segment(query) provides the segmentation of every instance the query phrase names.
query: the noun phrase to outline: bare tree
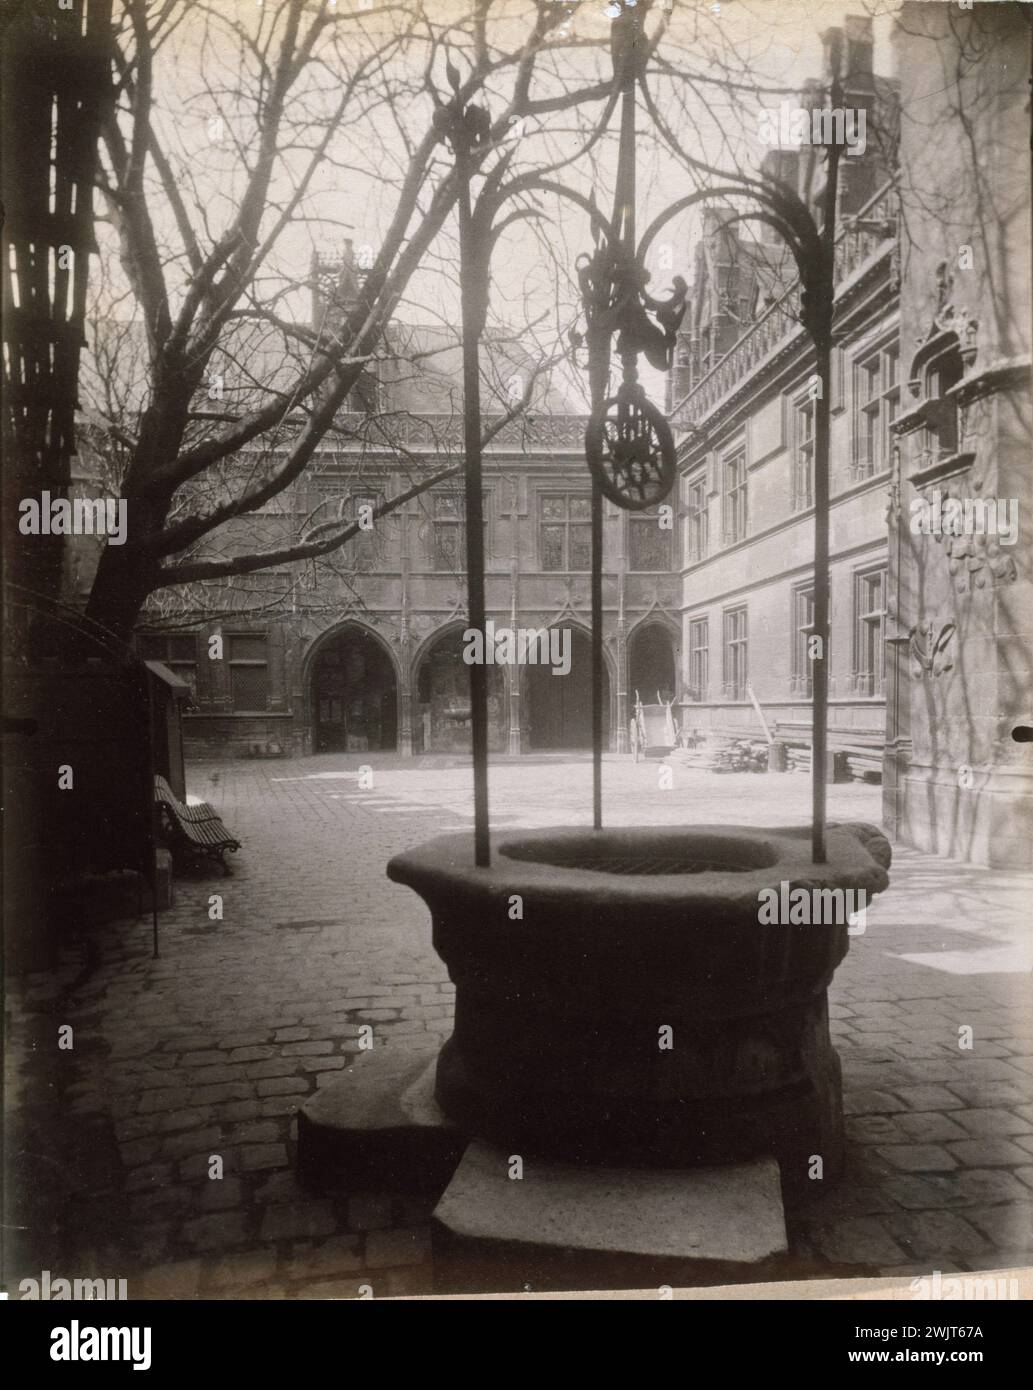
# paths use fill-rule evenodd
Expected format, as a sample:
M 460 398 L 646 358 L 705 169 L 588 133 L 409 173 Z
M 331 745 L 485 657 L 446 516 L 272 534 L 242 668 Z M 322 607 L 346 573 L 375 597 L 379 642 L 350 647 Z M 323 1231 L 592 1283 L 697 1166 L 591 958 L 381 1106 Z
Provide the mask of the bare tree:
M 90 399 L 112 480 L 128 506 L 129 540 L 102 551 L 86 616 L 125 639 L 149 594 L 171 586 L 239 575 L 327 555 L 357 533 L 355 523 L 320 520 L 286 545 L 222 551 L 201 545 L 239 518 L 252 517 L 301 477 L 378 351 L 414 274 L 427 266 L 456 202 L 455 168 L 434 118 L 457 83 L 459 100 L 479 103 L 486 115 L 476 166 L 486 174 L 533 160 L 546 169 L 570 164 L 598 139 L 612 92 L 604 42 L 572 39 L 564 31 L 567 8 L 544 0 L 514 8 L 487 0 L 381 6 L 347 12 L 326 0 L 286 0 L 262 7 L 215 7 L 178 0 L 124 0 L 116 9 L 113 50 L 118 105 L 104 128 L 101 191 L 108 215 L 100 239 L 112 282 L 120 279 L 144 334 L 137 409 L 120 407 L 106 386 Z M 355 294 L 308 328 L 297 311 L 300 233 L 331 234 L 350 188 L 366 189 L 375 171 L 383 229 Z M 436 475 L 424 471 L 377 507 L 382 516 L 455 471 L 452 463 Z M 275 341 L 284 366 L 272 384 L 250 366 L 252 352 Z M 214 374 L 236 382 L 231 404 L 198 411 Z M 557 69 L 558 52 L 573 51 L 575 80 Z M 547 122 L 565 114 L 562 133 L 551 136 Z

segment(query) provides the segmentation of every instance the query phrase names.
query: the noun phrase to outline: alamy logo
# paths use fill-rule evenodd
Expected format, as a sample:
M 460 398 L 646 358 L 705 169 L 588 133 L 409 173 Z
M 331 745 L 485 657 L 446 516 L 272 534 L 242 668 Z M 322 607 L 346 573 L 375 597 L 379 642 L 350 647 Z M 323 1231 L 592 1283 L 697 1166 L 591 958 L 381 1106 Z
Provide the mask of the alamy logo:
M 910 530 L 912 534 L 956 536 L 983 535 L 996 535 L 1001 545 L 1015 545 L 1018 533 L 1018 499 L 972 498 L 943 497 L 939 489 L 934 489 L 930 497 L 916 497 L 910 504 Z
M 866 929 L 867 895 L 865 890 L 795 887 L 783 880 L 777 888 L 760 889 L 758 895 L 758 924 L 763 925 L 847 925 L 848 936 L 862 935 Z
M 101 1327 L 85 1326 L 73 1319 L 69 1327 L 54 1327 L 51 1331 L 50 1358 L 55 1361 L 132 1361 L 134 1370 L 149 1370 L 151 1365 L 151 1329 L 147 1327 Z
M 862 155 L 866 148 L 866 110 L 862 108 L 819 108 L 809 109 L 790 106 L 788 102 L 782 102 L 778 110 L 763 109 L 758 112 L 757 136 L 761 143 L 768 146 L 793 148 L 805 145 L 831 145 L 844 146 L 846 155 Z
M 126 541 L 127 519 L 127 503 L 125 499 L 95 499 L 54 497 L 49 491 L 44 491 L 39 499 L 27 498 L 19 502 L 19 532 L 24 535 L 74 535 L 93 534 L 106 536 L 111 545 L 121 545 Z
M 525 664 L 552 665 L 552 675 L 567 675 L 571 668 L 571 634 L 569 629 L 515 629 L 504 627 L 496 629 L 493 620 L 487 620 L 484 633 L 477 629 L 467 629 L 463 634 L 463 660 L 467 665 L 482 664 L 492 665 Z
M 919 1277 L 910 1282 L 911 1297 L 918 1300 L 1017 1300 L 1019 1296 L 1017 1279 L 999 1276 L 981 1277 L 968 1275 L 944 1278 L 939 1270 L 933 1270 L 931 1277 Z
M 127 1299 L 127 1280 L 123 1278 L 92 1279 L 52 1277 L 50 1270 L 43 1270 L 39 1280 L 31 1277 L 21 1280 L 19 1284 L 20 1296 L 23 1300 L 59 1301 L 64 1300 L 102 1300 L 111 1301 Z

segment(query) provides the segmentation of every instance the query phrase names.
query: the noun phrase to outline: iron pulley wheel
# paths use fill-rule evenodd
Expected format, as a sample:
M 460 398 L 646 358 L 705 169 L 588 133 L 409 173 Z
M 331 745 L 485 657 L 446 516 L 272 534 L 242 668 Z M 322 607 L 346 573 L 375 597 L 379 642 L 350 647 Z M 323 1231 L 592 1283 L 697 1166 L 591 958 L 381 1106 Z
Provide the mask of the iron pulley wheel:
M 585 447 L 589 467 L 602 492 L 611 502 L 625 510 L 643 510 L 659 503 L 669 494 L 676 476 L 676 458 L 672 432 L 663 414 L 644 397 L 620 394 L 604 401 L 592 415 L 586 428 Z

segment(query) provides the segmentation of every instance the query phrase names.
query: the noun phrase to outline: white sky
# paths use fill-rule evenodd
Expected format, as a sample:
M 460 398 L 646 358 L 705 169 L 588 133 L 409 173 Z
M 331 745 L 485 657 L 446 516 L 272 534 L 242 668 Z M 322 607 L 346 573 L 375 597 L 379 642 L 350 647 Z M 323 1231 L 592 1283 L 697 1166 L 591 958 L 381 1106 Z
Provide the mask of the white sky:
M 404 165 L 404 145 L 396 127 L 380 117 L 362 122 L 354 139 L 336 145 L 336 164 L 324 163 L 313 183 L 306 209 L 312 220 L 299 220 L 285 231 L 269 264 L 271 291 L 278 275 L 297 282 L 306 276 L 313 246 L 325 253 L 335 251 L 344 236 L 376 248 L 395 202 L 391 175 Z M 671 37 L 695 55 L 725 44 L 758 81 L 796 91 L 806 78 L 821 75 L 820 31 L 866 9 L 863 3 L 836 4 L 830 0 L 722 0 L 721 5 L 675 1 Z M 209 88 L 221 86 L 220 68 L 233 70 L 235 55 L 223 44 L 203 47 L 204 9 L 198 5 L 171 40 L 157 66 L 157 90 L 166 113 L 157 126 L 176 167 L 194 180 L 210 236 L 219 232 L 233 210 L 240 169 L 238 153 L 213 145 L 211 122 L 219 116 Z M 573 296 L 569 280 L 577 252 L 591 249 L 585 218 L 552 204 L 548 239 L 561 270 L 549 263 L 535 237 L 519 226 L 503 238 L 493 262 L 493 313 L 514 326 L 545 314 L 540 340 L 556 339 L 558 322 L 568 323 Z M 397 309 L 398 317 L 413 322 L 458 322 L 454 227 L 449 227 Z M 687 146 L 714 160 L 721 136 L 744 142 L 745 159 L 759 159 L 765 149 L 755 140 L 756 116 L 744 106 L 725 110 L 714 100 L 695 106 L 696 132 L 683 120 L 677 132 Z M 690 179 L 673 158 L 644 136 L 639 142 L 638 225 L 640 233 L 660 209 L 692 190 Z M 664 291 L 671 273 L 688 273 L 697 226 L 695 212 L 678 217 L 660 239 L 671 247 L 672 271 L 655 270 L 651 289 Z M 574 86 L 609 71 L 609 57 L 597 49 L 563 52 L 555 60 L 559 81 Z M 258 0 L 220 0 L 219 15 L 237 21 L 248 35 L 260 36 L 271 15 Z M 583 0 L 573 21 L 573 36 L 605 41 L 611 22 L 603 13 L 607 0 Z M 876 19 L 876 72 L 892 77 L 891 17 L 886 13 Z M 612 150 L 598 147 L 599 205 L 608 212 L 612 191 Z M 416 139 L 426 127 L 426 112 L 415 102 L 403 102 L 398 116 Z M 429 0 L 428 11 L 438 23 L 467 11 L 463 0 Z M 285 317 L 308 317 L 307 295 L 295 293 L 277 307 Z M 556 113 L 542 118 L 553 142 L 572 141 L 561 130 L 570 120 Z M 541 158 L 542 140 L 531 131 L 524 137 L 527 159 Z M 526 0 L 498 0 L 503 12 L 527 18 Z M 334 99 L 337 85 L 331 72 L 321 76 L 324 104 Z M 662 108 L 671 92 L 656 78 L 651 85 Z M 339 11 L 364 9 L 363 0 L 339 1 Z M 379 20 L 375 11 L 363 15 L 363 23 L 375 28 Z M 645 129 L 649 118 L 639 105 L 639 129 Z M 415 80 L 422 70 L 422 57 L 410 67 Z M 161 226 L 172 235 L 172 218 L 166 214 Z M 439 84 L 443 86 L 442 60 L 438 62 Z M 391 75 L 405 75 L 397 64 Z M 586 173 L 578 186 L 588 188 Z

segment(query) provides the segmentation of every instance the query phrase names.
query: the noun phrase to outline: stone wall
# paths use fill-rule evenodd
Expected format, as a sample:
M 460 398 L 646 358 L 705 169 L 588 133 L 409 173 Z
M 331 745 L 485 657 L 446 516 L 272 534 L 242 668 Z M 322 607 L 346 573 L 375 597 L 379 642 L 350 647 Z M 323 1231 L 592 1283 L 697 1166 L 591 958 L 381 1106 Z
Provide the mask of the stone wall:
M 1025 67 L 1017 55 L 1028 50 L 1028 21 L 1017 5 L 978 5 L 971 13 L 940 5 L 905 4 L 896 38 L 902 82 L 902 353 L 907 389 L 896 428 L 900 444 L 900 476 L 891 547 L 897 603 L 895 634 L 901 711 L 896 736 L 901 785 L 893 806 L 903 838 L 922 848 L 997 866 L 1028 866 L 1033 860 L 1033 748 L 1012 738 L 1015 726 L 1031 724 L 1033 577 L 1030 572 L 1031 476 L 1028 88 Z M 985 509 L 988 502 L 997 521 L 1018 524 L 1015 536 L 991 534 Z M 962 74 L 956 89 L 939 76 Z

